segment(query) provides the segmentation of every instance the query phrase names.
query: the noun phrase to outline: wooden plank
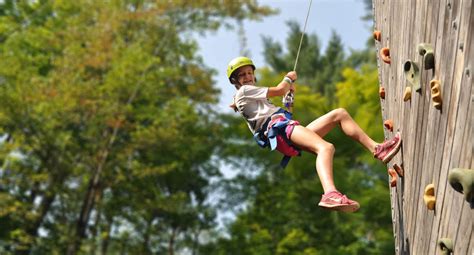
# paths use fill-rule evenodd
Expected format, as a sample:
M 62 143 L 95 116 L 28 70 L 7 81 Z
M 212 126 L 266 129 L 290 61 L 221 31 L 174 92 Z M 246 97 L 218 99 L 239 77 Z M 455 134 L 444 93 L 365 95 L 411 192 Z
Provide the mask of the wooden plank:
M 423 165 L 421 169 L 422 177 L 419 185 L 423 192 L 426 185 L 433 182 L 433 176 L 435 173 L 433 170 L 433 160 L 425 160 L 430 159 L 434 156 L 433 147 L 437 138 L 439 126 L 440 112 L 429 104 L 432 102 L 427 102 L 423 107 L 428 107 L 424 117 L 427 118 L 428 122 L 425 130 L 424 149 L 421 159 L 423 159 Z M 431 240 L 431 230 L 433 222 L 436 220 L 434 211 L 429 211 L 423 202 L 419 202 L 418 205 L 418 210 L 422 213 L 418 213 L 421 217 L 417 218 L 421 223 L 422 227 L 415 237 L 418 238 L 421 234 L 422 241 L 422 245 L 418 245 L 416 254 L 428 254 L 429 244 Z M 419 42 L 429 43 L 435 47 L 438 24 L 439 1 L 435 1 L 431 3 L 426 2 L 428 10 L 426 20 L 426 28 L 423 40 Z M 420 69 L 422 70 L 421 82 L 425 99 L 429 99 L 431 96 L 429 89 L 429 82 L 434 76 L 433 69 L 428 70 L 424 70 L 424 66 L 421 59 Z M 419 198 L 422 199 L 422 193 Z
M 382 0 L 373 1 L 374 11 L 374 23 L 375 29 L 381 31 L 382 37 L 380 42 L 375 41 L 379 80 L 379 86 L 386 88 L 386 99 L 380 100 L 382 117 L 383 120 L 390 118 L 391 114 L 389 110 L 390 101 L 393 96 L 391 89 L 392 88 L 389 76 L 392 66 L 383 62 L 380 57 L 379 52 L 382 47 L 390 47 L 392 43 L 392 33 L 396 33 L 398 31 L 393 31 L 389 18 L 394 16 L 389 12 L 394 9 L 390 8 L 390 3 Z M 400 240 L 398 237 L 400 232 L 399 228 L 395 223 L 397 216 L 393 204 L 392 205 L 392 218 L 395 243 L 395 248 L 397 255 Z M 391 201 L 394 201 L 396 195 L 391 189 Z M 389 137 L 387 130 L 384 130 L 384 137 L 387 138 Z
M 410 159 L 415 151 L 414 146 L 417 142 L 410 138 L 410 132 L 413 132 L 412 126 L 417 120 L 417 101 L 412 101 L 405 103 L 402 98 L 405 86 L 407 82 L 403 72 L 403 62 L 414 53 L 413 47 L 406 47 L 414 40 L 415 32 L 415 22 L 414 18 L 417 10 L 416 2 L 412 1 L 409 5 L 405 2 L 393 1 L 399 3 L 395 8 L 401 12 L 396 15 L 402 19 L 397 22 L 399 30 L 397 33 L 403 37 L 397 43 L 396 55 L 394 57 L 394 63 L 396 63 L 396 72 L 394 76 L 394 89 L 393 93 L 395 97 L 391 104 L 393 111 L 394 118 L 397 124 L 402 126 L 402 137 L 404 141 L 402 147 L 401 153 L 395 157 L 393 161 L 403 165 L 406 169 L 406 162 L 413 163 Z M 403 213 L 397 220 L 404 223 L 403 229 L 404 233 L 401 245 L 401 250 L 402 254 L 409 253 L 413 242 L 412 234 L 415 227 L 410 220 L 414 217 L 414 212 L 410 210 L 413 198 L 411 190 L 412 184 L 412 180 L 416 179 L 416 175 L 411 174 L 403 178 L 403 182 L 400 185 L 399 195 L 404 202 L 403 207 Z M 403 109 L 403 116 L 400 116 L 401 111 L 399 109 Z M 411 121 L 405 121 L 409 115 Z M 410 165 L 407 170 L 410 171 Z
M 459 16 L 454 19 L 452 26 L 454 30 L 458 30 L 458 42 L 456 45 L 457 50 L 456 53 L 455 73 L 453 79 L 453 86 L 459 87 L 458 95 L 459 101 L 453 106 L 457 108 L 457 117 L 455 125 L 454 136 L 452 147 L 452 152 L 449 166 L 447 170 L 449 175 L 449 170 L 456 167 L 460 167 L 460 159 L 463 152 L 462 148 L 464 135 L 464 129 L 471 123 L 467 123 L 468 110 L 471 90 L 470 86 L 466 87 L 464 83 L 462 82 L 464 78 L 465 52 L 458 47 L 462 42 L 463 46 L 468 33 L 471 7 L 469 0 L 464 0 L 461 5 L 462 7 Z M 456 241 L 456 236 L 461 223 L 469 224 L 469 222 L 461 222 L 464 202 L 459 194 L 452 189 L 448 183 L 446 187 L 447 192 L 445 194 L 447 200 L 451 201 L 450 212 L 450 216 L 448 220 L 445 219 L 446 235 L 452 238 L 455 242 L 457 244 L 455 250 L 460 250 L 462 247 L 458 244 L 462 243 L 463 237 Z M 455 253 L 459 255 L 463 253 Z
M 415 62 L 419 64 L 422 90 L 421 95 L 423 98 L 423 115 L 418 117 L 425 119 L 424 125 L 421 130 L 422 139 L 418 142 L 422 144 L 419 148 L 416 155 L 412 160 L 420 160 L 416 168 L 421 175 L 419 180 L 416 185 L 419 191 L 418 200 L 419 202 L 414 206 L 418 213 L 416 221 L 419 223 L 414 237 L 418 242 L 413 249 L 413 254 L 427 254 L 428 243 L 430 242 L 432 222 L 436 219 L 433 211 L 428 210 L 422 199 L 424 191 L 426 185 L 433 182 L 432 160 L 425 160 L 432 158 L 434 141 L 437 136 L 438 126 L 440 115 L 439 111 L 432 107 L 429 99 L 431 94 L 429 88 L 429 83 L 434 74 L 432 69 L 428 70 L 424 70 L 423 57 L 416 53 L 419 57 Z M 439 1 L 436 1 L 431 4 L 425 1 L 421 1 L 426 5 L 426 13 L 425 17 L 420 17 L 417 22 L 423 22 L 425 26 L 424 30 L 420 33 L 421 35 L 415 47 L 420 43 L 433 43 L 436 39 L 437 24 L 438 20 L 436 19 L 432 23 L 432 17 L 437 17 Z
M 474 15 L 472 9 L 474 5 L 471 0 L 471 9 L 469 27 L 468 40 L 466 40 L 470 43 L 465 45 L 467 54 L 466 61 L 470 61 L 466 65 L 465 74 L 469 79 L 466 83 L 471 85 L 471 101 L 469 110 L 470 126 L 465 135 L 467 143 L 465 150 L 468 157 L 465 162 L 470 162 L 469 169 L 474 169 L 474 143 L 473 139 L 474 135 L 474 117 L 472 113 L 474 109 L 474 88 L 472 88 L 473 84 L 474 64 L 473 65 L 474 51 L 474 45 L 473 47 L 474 39 L 472 33 L 473 28 L 474 30 Z M 469 245 L 467 245 L 467 251 L 474 252 L 474 236 L 473 232 L 474 224 L 474 217 L 472 214 L 472 209 L 468 209 L 468 212 L 466 212 L 466 216 L 470 222 L 471 229 L 470 230 Z
M 395 63 L 393 58 L 395 54 L 397 42 L 395 40 L 398 33 L 397 27 L 392 25 L 396 22 L 395 18 L 397 9 L 393 5 L 397 3 L 390 2 L 384 5 L 384 10 L 385 16 L 383 22 L 384 30 L 389 32 L 385 34 L 385 47 L 389 47 L 390 50 L 391 64 L 383 63 L 384 67 L 381 72 L 383 79 L 386 95 L 385 99 L 386 109 L 384 113 L 384 121 L 393 118 L 393 110 L 390 106 L 395 98 L 395 95 L 393 89 L 393 82 L 391 78 L 391 74 L 394 70 L 394 63 Z M 395 242 L 395 251 L 397 252 L 399 249 L 399 244 L 403 239 L 403 234 L 400 233 L 400 228 L 395 226 L 394 230 Z M 394 214 L 396 210 L 395 204 L 391 202 L 392 216 L 392 222 L 400 220 L 398 215 L 396 218 Z M 396 201 L 397 194 L 395 189 L 390 189 L 390 195 L 391 201 Z M 391 137 L 391 132 L 385 128 L 384 132 L 386 140 Z M 389 187 L 387 180 L 387 186 Z M 399 237 L 402 236 L 401 240 Z M 388 181 L 388 174 L 387 179 Z
M 440 152 L 442 159 L 439 170 L 440 172 L 437 182 L 438 189 L 437 194 L 437 201 L 440 207 L 437 228 L 435 232 L 436 240 L 449 235 L 449 221 L 450 217 L 457 217 L 457 213 L 453 207 L 451 196 L 453 191 L 447 189 L 447 178 L 448 172 L 451 162 L 451 158 L 453 150 L 453 142 L 455 134 L 455 129 L 459 99 L 459 95 L 460 87 L 459 83 L 452 82 L 455 78 L 456 53 L 459 32 L 453 24 L 454 21 L 458 20 L 460 13 L 460 2 L 455 1 L 453 2 L 448 2 L 447 9 L 447 14 L 445 17 L 445 29 L 443 32 L 443 45 L 444 51 L 442 57 L 441 67 L 439 76 L 443 86 L 444 92 L 442 92 L 446 107 L 443 105 L 443 116 L 442 120 L 444 128 L 441 129 L 442 146 Z M 429 249 L 435 249 L 433 246 Z
M 389 86 L 390 100 L 389 98 L 390 108 L 390 116 L 387 117 L 394 121 L 394 132 L 400 131 L 403 135 L 404 125 L 403 117 L 406 111 L 403 108 L 401 97 L 400 89 L 402 85 L 398 74 L 401 68 L 401 60 L 406 53 L 407 48 L 402 46 L 412 35 L 412 31 L 408 29 L 412 25 L 411 12 L 413 3 L 410 5 L 405 5 L 397 1 L 391 2 L 391 28 L 393 32 L 392 34 L 391 59 L 392 57 L 391 72 L 388 78 L 390 81 Z M 392 201 L 397 202 L 392 204 L 393 211 L 392 219 L 397 226 L 396 233 L 397 244 L 396 251 L 398 254 L 405 249 L 406 229 L 407 226 L 400 215 L 403 215 L 403 182 L 399 179 L 397 187 L 391 189 Z M 403 150 L 398 154 L 397 154 L 388 166 L 393 167 L 393 161 L 401 165 L 402 160 Z M 391 138 L 394 134 L 390 131 L 387 138 Z
M 459 132 L 462 132 L 461 145 L 455 147 L 459 147 L 459 151 L 460 157 L 459 162 L 452 162 L 451 168 L 457 167 L 474 169 L 472 163 L 473 155 L 473 140 L 472 136 L 473 122 L 472 107 L 473 109 L 472 95 L 474 92 L 473 88 L 472 75 L 466 71 L 472 67 L 472 58 L 474 55 L 474 47 L 472 47 L 472 33 L 469 32 L 474 28 L 474 14 L 472 14 L 472 1 L 465 1 L 463 7 L 463 12 L 460 23 L 460 41 L 464 47 L 460 48 L 457 52 L 465 54 L 463 65 L 459 68 L 462 76 L 461 87 L 461 97 L 458 110 L 460 121 L 458 122 Z M 457 222 L 448 223 L 459 227 L 453 227 L 450 230 L 453 235 L 453 240 L 455 244 L 454 254 L 466 254 L 474 252 L 474 243 L 472 234 L 474 221 L 474 213 L 461 194 L 454 192 L 453 199 L 454 203 L 462 207 L 460 216 Z
M 415 152 L 411 160 L 414 161 L 413 166 L 413 171 L 417 172 L 411 191 L 415 199 L 415 203 L 411 205 L 416 213 L 416 218 L 412 219 L 413 221 L 418 223 L 415 228 L 415 232 L 412 238 L 417 240 L 412 250 L 415 254 L 421 254 L 420 249 L 426 246 L 427 237 L 428 237 L 426 229 L 427 222 L 433 221 L 428 217 L 434 217 L 431 211 L 428 211 L 423 201 L 423 194 L 425 186 L 432 181 L 426 181 L 432 173 L 431 169 L 427 170 L 426 164 L 432 161 L 429 160 L 432 156 L 432 145 L 425 142 L 433 135 L 428 130 L 429 125 L 433 122 L 429 115 L 433 113 L 430 103 L 430 90 L 426 83 L 428 71 L 422 71 L 421 82 L 422 88 L 420 93 L 414 92 L 414 100 L 418 100 L 418 109 L 417 116 L 418 120 L 413 128 L 413 129 L 418 131 L 415 138 Z M 417 41 L 417 44 L 424 41 L 424 38 Z M 417 59 L 416 62 L 421 63 L 422 59 L 420 55 L 419 62 Z M 424 155 L 426 150 L 429 155 Z M 419 67 L 424 67 L 420 63 Z
M 450 112 L 451 84 L 452 68 L 454 65 L 452 55 L 455 49 L 453 38 L 448 36 L 450 32 L 452 15 L 453 11 L 457 7 L 448 1 L 440 4 L 439 13 L 439 20 L 436 44 L 436 58 L 435 75 L 442 83 L 442 92 L 444 103 L 439 122 L 438 136 L 433 146 L 436 149 L 431 158 L 434 162 L 433 166 L 430 170 L 439 174 L 434 174 L 433 178 L 436 189 L 437 204 L 436 209 L 436 217 L 431 230 L 432 235 L 428 254 L 433 254 L 436 250 L 436 242 L 439 237 L 439 230 L 441 225 L 441 221 L 449 211 L 449 208 L 445 208 L 444 201 L 446 173 L 441 170 L 445 168 L 441 165 L 448 163 L 445 159 L 449 157 L 446 151 L 450 148 L 449 142 L 450 138 L 447 134 L 447 127 L 448 123 L 447 119 L 451 116 Z
M 472 113 L 471 118 L 467 117 L 472 110 L 471 94 L 473 89 L 471 76 L 466 75 L 463 68 L 463 75 L 461 88 L 463 88 L 461 94 L 459 114 L 460 121 L 457 122 L 459 129 L 457 132 L 461 133 L 462 138 L 457 142 L 463 144 L 459 146 L 459 152 L 460 156 L 458 162 L 453 162 L 453 163 L 450 169 L 457 167 L 462 168 L 469 168 L 474 169 L 472 165 L 472 156 L 473 140 L 471 135 L 472 133 Z M 472 240 L 472 230 L 474 217 L 474 213 L 471 209 L 468 203 L 464 200 L 463 195 L 457 192 L 453 192 L 452 202 L 460 208 L 460 215 L 457 221 L 453 218 L 449 223 L 452 228 L 450 229 L 453 240 L 455 244 L 455 249 L 454 254 L 468 254 L 469 248 L 474 242 Z M 452 153 L 455 155 L 456 151 Z M 471 238 L 466 238 L 470 236 Z
M 416 129 L 415 147 L 415 151 L 411 160 L 414 160 L 414 167 L 416 174 L 415 185 L 411 187 L 416 203 L 411 206 L 414 214 L 412 220 L 414 224 L 412 222 L 413 229 L 411 233 L 412 243 L 411 251 L 415 254 L 420 254 L 420 250 L 424 245 L 426 234 L 424 230 L 426 216 L 430 214 L 426 213 L 423 213 L 422 209 L 426 209 L 423 205 L 420 194 L 422 194 L 425 185 L 419 185 L 426 171 L 420 171 L 423 169 L 425 162 L 423 159 L 423 155 L 425 147 L 425 141 L 427 134 L 426 130 L 429 122 L 428 121 L 427 116 L 429 108 L 425 98 L 427 90 L 423 85 L 421 93 L 413 91 L 413 96 L 415 100 L 418 100 Z M 415 32 L 409 44 L 408 44 L 411 49 L 410 54 L 407 58 L 417 63 L 418 67 L 422 68 L 421 62 L 422 58 L 417 51 L 417 45 L 424 40 L 423 34 L 426 33 L 426 5 L 421 6 L 416 6 L 416 12 L 414 18 L 414 27 L 410 28 Z M 424 73 L 421 68 L 418 72 Z
M 403 131 L 403 123 L 400 113 L 405 113 L 405 110 L 400 110 L 402 106 L 401 94 L 400 89 L 403 88 L 398 74 L 399 74 L 402 69 L 401 57 L 407 54 L 405 45 L 407 40 L 411 37 L 413 32 L 409 29 L 412 25 L 413 6 L 415 3 L 408 5 L 398 1 L 391 2 L 390 10 L 392 11 L 391 18 L 392 59 L 391 72 L 386 74 L 386 79 L 389 80 L 388 89 L 388 93 L 390 94 L 389 103 L 389 116 L 386 117 L 394 120 L 394 131 Z M 402 214 L 398 216 L 398 229 L 396 233 L 399 238 L 397 241 L 397 251 L 402 253 L 408 249 L 406 230 L 410 225 L 405 222 L 405 218 Z M 397 204 L 398 208 L 403 208 L 403 182 L 400 182 L 396 189 L 392 189 L 392 201 L 401 201 Z M 392 161 L 401 164 L 403 156 L 403 148 L 401 153 L 395 157 Z M 391 133 L 387 134 L 387 139 L 394 135 Z M 392 207 L 396 207 L 392 203 Z

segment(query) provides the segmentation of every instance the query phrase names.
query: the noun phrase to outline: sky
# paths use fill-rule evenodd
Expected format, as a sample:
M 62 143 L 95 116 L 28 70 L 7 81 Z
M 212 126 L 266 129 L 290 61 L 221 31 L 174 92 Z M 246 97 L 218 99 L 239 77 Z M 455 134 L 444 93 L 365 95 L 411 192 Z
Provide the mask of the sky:
M 368 38 L 371 34 L 372 26 L 371 22 L 362 22 L 361 17 L 365 15 L 364 4 L 362 0 L 313 0 L 306 28 L 306 34 L 312 34 L 316 33 L 324 51 L 333 30 L 339 35 L 347 52 L 351 49 L 363 49 Z M 279 14 L 266 17 L 259 21 L 244 21 L 245 36 L 247 40 L 247 48 L 254 63 L 258 68 L 266 65 L 263 56 L 263 49 L 262 36 L 270 37 L 285 47 L 285 42 L 289 29 L 285 22 L 291 20 L 296 21 L 303 28 L 308 9 L 311 0 L 258 0 L 259 5 L 266 5 L 279 10 Z M 217 71 L 218 75 L 214 78 L 217 86 L 221 91 L 218 108 L 222 110 L 232 112 L 228 106 L 236 89 L 228 81 L 226 74 L 227 65 L 231 60 L 239 55 L 240 47 L 237 29 L 231 30 L 221 29 L 214 33 L 208 33 L 204 36 L 196 35 L 199 46 L 199 53 L 203 58 L 205 64 Z

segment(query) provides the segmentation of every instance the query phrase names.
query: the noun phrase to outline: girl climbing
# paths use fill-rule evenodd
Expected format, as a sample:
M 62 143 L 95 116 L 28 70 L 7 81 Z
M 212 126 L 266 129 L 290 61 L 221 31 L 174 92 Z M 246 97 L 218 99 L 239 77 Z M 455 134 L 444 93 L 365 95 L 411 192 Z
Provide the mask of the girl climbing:
M 291 113 L 270 103 L 269 98 L 286 95 L 288 91 L 295 92 L 295 86 L 294 82 L 297 78 L 296 71 L 290 71 L 277 86 L 269 87 L 256 87 L 255 66 L 250 58 L 244 57 L 238 57 L 229 62 L 227 69 L 227 77 L 237 90 L 231 107 L 243 116 L 258 143 L 263 147 L 268 146 L 279 151 L 286 156 L 283 165 L 288 158 L 299 154 L 300 149 L 316 155 L 316 170 L 321 181 L 324 192 L 318 205 L 329 209 L 347 212 L 353 212 L 359 209 L 359 203 L 350 199 L 337 190 L 333 178 L 333 157 L 335 150 L 334 145 L 324 140 L 323 137 L 332 129 L 339 125 L 345 134 L 361 144 L 373 153 L 374 157 L 386 163 L 399 151 L 401 140 L 399 132 L 391 139 L 381 144 L 375 142 L 362 130 L 345 109 L 341 108 L 333 110 L 311 122 L 308 126 L 303 126 L 297 121 L 291 119 Z

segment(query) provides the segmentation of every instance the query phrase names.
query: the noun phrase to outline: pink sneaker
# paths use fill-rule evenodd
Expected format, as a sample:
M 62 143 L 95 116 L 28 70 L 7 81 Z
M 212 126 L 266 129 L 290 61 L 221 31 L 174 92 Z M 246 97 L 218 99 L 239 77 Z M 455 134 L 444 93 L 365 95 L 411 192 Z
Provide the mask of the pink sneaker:
M 323 194 L 321 200 L 318 205 L 324 208 L 325 208 L 338 211 L 349 212 L 353 212 L 357 211 L 360 207 L 359 203 L 348 198 L 344 195 L 338 191 L 333 191 L 326 194 Z
M 392 139 L 388 140 L 381 144 L 377 145 L 375 149 L 374 158 L 376 158 L 380 160 L 384 163 L 386 163 L 392 159 L 399 150 L 400 149 L 401 141 L 400 133 L 397 133 Z

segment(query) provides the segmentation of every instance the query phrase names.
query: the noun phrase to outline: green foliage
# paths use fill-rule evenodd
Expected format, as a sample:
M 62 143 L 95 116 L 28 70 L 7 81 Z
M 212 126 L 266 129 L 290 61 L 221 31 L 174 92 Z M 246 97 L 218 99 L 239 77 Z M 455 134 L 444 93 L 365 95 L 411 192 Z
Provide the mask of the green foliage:
M 210 180 L 219 176 L 218 163 L 212 157 L 222 145 L 223 134 L 220 130 L 221 121 L 210 106 L 216 103 L 219 91 L 208 78 L 216 73 L 207 68 L 197 54 L 197 43 L 182 35 L 195 31 L 204 33 L 230 23 L 227 18 L 256 19 L 275 12 L 251 0 L 233 1 L 47 1 L 6 1 L 0 3 L 0 127 L 3 140 L 0 145 L 0 207 L 0 250 L 20 254 L 74 254 L 117 253 L 146 254 L 179 251 L 185 248 L 194 249 L 201 233 L 211 231 L 215 224 L 215 209 L 209 203 Z

